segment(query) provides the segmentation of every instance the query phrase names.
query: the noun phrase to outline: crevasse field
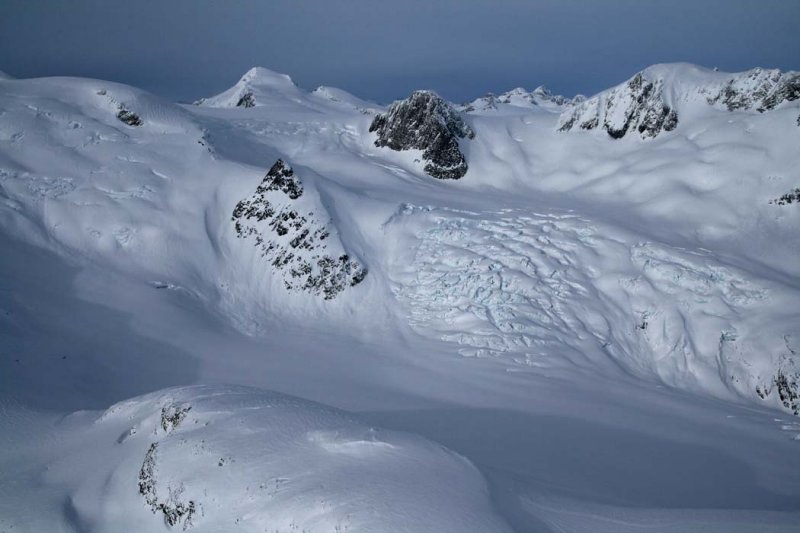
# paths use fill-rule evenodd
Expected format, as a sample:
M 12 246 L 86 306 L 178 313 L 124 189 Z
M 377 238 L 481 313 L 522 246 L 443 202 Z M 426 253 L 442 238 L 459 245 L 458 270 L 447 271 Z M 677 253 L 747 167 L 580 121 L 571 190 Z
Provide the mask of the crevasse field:
M 570 99 L 522 89 L 453 106 L 426 92 L 387 108 L 327 86 L 305 92 L 286 76 L 257 67 L 222 94 L 185 106 L 116 82 L 76 78 L 0 79 L 0 532 L 196 531 L 200 532 L 796 532 L 800 526 L 800 163 L 800 76 L 761 69 L 731 75 L 686 64 L 657 65 L 594 97 Z M 463 172 L 461 179 L 435 179 L 436 172 Z M 388 129 L 375 131 L 376 116 L 386 119 Z

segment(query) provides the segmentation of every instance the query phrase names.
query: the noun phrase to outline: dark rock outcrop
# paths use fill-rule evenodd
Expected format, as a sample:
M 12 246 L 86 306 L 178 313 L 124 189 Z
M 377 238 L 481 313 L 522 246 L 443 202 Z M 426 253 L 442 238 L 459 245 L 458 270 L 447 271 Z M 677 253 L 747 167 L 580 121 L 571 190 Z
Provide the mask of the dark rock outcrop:
M 285 287 L 289 290 L 298 290 L 320 295 L 327 300 L 332 299 L 348 287 L 355 286 L 365 279 L 368 270 L 342 250 L 341 243 L 330 234 L 329 223 L 319 223 L 317 213 L 325 210 L 321 207 L 301 215 L 301 207 L 297 203 L 304 194 L 303 185 L 290 166 L 279 159 L 271 168 L 253 195 L 240 201 L 233 211 L 232 218 L 237 236 L 241 238 L 254 237 L 256 244 L 278 274 L 283 275 Z
M 118 108 L 117 118 L 124 123 L 130 126 L 140 126 L 144 123 L 139 116 L 135 113 L 126 108 L 120 104 Z
M 798 380 L 798 375 L 791 376 L 779 370 L 774 380 L 774 384 L 776 388 L 779 398 L 783 406 L 791 411 L 796 415 L 800 415 L 800 383 Z
M 794 190 L 787 193 L 775 199 L 769 201 L 770 204 L 781 205 L 788 205 L 796 202 L 800 204 L 800 188 L 795 188 Z
M 415 91 L 409 98 L 393 103 L 386 113 L 377 115 L 368 130 L 377 133 L 376 147 L 388 147 L 397 151 L 413 149 L 423 150 L 424 169 L 427 174 L 440 179 L 459 179 L 466 174 L 468 167 L 466 160 L 459 147 L 459 139 L 474 139 L 474 133 L 452 106 L 437 95 L 430 91 Z
M 238 107 L 250 108 L 255 106 L 255 98 L 253 92 L 245 92 L 239 99 L 236 105 Z
M 170 527 L 182 523 L 184 531 L 193 526 L 193 518 L 198 509 L 197 504 L 192 500 L 185 502 L 181 500 L 182 488 L 175 489 L 168 487 L 169 496 L 164 500 L 160 499 L 157 490 L 157 459 L 158 443 L 154 442 L 149 447 L 139 472 L 138 481 L 139 494 L 143 497 L 146 503 L 154 514 L 162 513 L 166 525 Z

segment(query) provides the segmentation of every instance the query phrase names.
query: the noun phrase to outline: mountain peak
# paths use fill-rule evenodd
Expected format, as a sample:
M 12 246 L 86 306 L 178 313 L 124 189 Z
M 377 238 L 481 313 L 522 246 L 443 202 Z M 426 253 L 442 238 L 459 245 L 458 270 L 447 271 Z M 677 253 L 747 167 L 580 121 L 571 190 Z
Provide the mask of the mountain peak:
M 376 146 L 389 148 L 398 151 L 413 149 L 423 150 L 422 158 L 426 161 L 425 172 L 434 177 L 442 179 L 458 179 L 464 176 L 468 167 L 464 156 L 459 149 L 458 139 L 473 139 L 475 134 L 452 105 L 431 90 L 416 90 L 407 99 L 394 102 L 384 114 L 377 115 L 370 126 L 369 131 L 377 133 Z
M 198 100 L 196 104 L 208 107 L 234 107 L 249 108 L 261 105 L 275 97 L 282 98 L 289 94 L 293 97 L 300 91 L 288 74 L 279 73 L 263 67 L 253 67 L 242 76 L 237 83 L 225 91 L 215 96 Z
M 239 84 L 250 84 L 258 86 L 281 86 L 296 87 L 296 85 L 289 75 L 281 73 L 262 67 L 253 67 L 244 74 L 240 79 Z

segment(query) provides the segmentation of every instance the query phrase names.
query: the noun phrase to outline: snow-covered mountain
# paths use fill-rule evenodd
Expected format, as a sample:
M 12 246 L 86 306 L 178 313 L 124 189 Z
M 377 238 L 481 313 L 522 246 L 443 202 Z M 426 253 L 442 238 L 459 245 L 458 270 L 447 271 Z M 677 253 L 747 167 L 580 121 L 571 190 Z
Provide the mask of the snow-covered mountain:
M 299 99 L 302 93 L 289 76 L 271 71 L 262 67 L 255 67 L 245 73 L 237 83 L 227 90 L 215 96 L 198 100 L 195 105 L 214 107 L 238 107 L 247 108 L 265 105 L 283 99 Z
M 668 64 L 652 66 L 638 73 L 626 82 L 581 103 L 576 108 L 565 111 L 560 117 L 559 126 L 560 131 L 602 129 L 615 139 L 624 137 L 626 133 L 636 131 L 643 138 L 653 138 L 663 132 L 669 132 L 677 127 L 681 116 L 706 112 L 705 106 L 723 107 L 729 111 L 756 111 L 760 113 L 769 111 L 786 102 L 792 102 L 800 99 L 800 73 L 757 68 L 743 73 L 731 74 L 706 70 L 690 64 Z
M 656 65 L 589 99 L 518 89 L 459 107 L 426 90 L 384 107 L 327 86 L 305 92 L 287 76 L 255 67 L 230 89 L 191 105 L 179 105 L 127 85 L 79 78 L 0 79 L 0 413 L 0 531 L 224 530 L 268 531 L 637 531 L 742 530 L 792 530 L 800 507 L 800 358 L 800 200 L 800 104 L 797 73 L 758 69 L 733 75 L 684 64 Z
M 530 92 L 523 88 L 516 88 L 510 91 L 497 95 L 490 93 L 471 102 L 460 106 L 460 110 L 467 113 L 494 112 L 503 109 L 507 106 L 542 110 L 561 113 L 566 106 L 578 104 L 584 101 L 585 97 L 581 95 L 570 98 L 552 93 L 548 88 L 542 85 Z

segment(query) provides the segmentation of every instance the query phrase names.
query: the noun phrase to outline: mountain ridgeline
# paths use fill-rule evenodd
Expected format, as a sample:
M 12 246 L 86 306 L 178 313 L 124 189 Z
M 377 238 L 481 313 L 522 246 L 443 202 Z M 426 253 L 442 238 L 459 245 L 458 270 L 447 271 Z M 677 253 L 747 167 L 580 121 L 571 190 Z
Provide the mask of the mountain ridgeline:
M 729 111 L 755 111 L 761 113 L 774 109 L 782 103 L 796 101 L 800 96 L 800 73 L 757 68 L 743 73 L 729 74 L 702 70 L 694 65 L 656 65 L 636 74 L 625 83 L 601 93 L 564 111 L 560 117 L 558 131 L 603 130 L 613 139 L 619 139 L 633 132 L 644 139 L 654 138 L 665 132 L 671 132 L 677 128 L 682 109 L 697 106 L 712 106 Z

